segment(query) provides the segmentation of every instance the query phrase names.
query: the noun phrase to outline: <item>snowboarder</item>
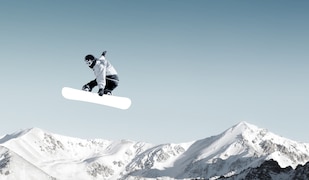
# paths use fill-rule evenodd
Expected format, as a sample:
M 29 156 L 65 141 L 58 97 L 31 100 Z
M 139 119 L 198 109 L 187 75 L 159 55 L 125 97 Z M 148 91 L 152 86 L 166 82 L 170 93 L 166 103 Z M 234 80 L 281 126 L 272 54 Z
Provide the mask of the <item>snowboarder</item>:
M 93 70 L 96 77 L 97 78 L 93 80 L 86 84 L 82 87 L 82 90 L 91 92 L 94 87 L 98 86 L 99 89 L 98 94 L 99 96 L 103 96 L 103 94 L 112 95 L 112 91 L 118 86 L 119 80 L 117 73 L 115 69 L 111 64 L 110 62 L 105 59 L 106 51 L 104 51 L 99 59 L 90 54 L 86 55 L 85 57 L 85 61 L 88 66 Z

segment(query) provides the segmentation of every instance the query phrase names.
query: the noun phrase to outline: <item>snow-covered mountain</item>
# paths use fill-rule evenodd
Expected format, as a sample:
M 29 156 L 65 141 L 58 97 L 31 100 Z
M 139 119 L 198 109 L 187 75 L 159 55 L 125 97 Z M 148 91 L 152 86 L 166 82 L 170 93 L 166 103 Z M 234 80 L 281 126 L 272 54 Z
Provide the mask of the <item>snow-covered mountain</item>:
M 203 139 L 191 142 L 176 144 L 163 144 L 157 145 L 141 142 L 136 142 L 127 140 L 113 141 L 99 139 L 91 140 L 87 140 L 63 136 L 47 132 L 37 128 L 34 128 L 3 136 L 0 140 L 0 179 L 37 179 L 82 180 L 89 179 L 93 180 L 100 179 L 150 179 L 154 178 L 165 179 L 186 179 L 197 178 L 214 179 L 244 177 L 249 176 L 253 171 L 264 167 L 265 162 L 272 161 L 278 163 L 278 166 L 283 169 L 292 166 L 291 170 L 286 176 L 291 178 L 291 171 L 297 167 L 300 168 L 309 161 L 309 144 L 297 142 L 284 138 L 245 122 L 242 122 L 238 124 L 218 135 Z

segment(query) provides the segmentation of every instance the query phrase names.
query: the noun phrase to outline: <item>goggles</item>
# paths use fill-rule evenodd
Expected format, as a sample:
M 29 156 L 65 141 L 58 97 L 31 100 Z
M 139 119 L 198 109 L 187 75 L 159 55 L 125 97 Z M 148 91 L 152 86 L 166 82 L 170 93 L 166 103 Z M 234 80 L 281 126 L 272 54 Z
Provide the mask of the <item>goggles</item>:
M 89 66 L 92 64 L 93 60 L 87 59 L 89 60 L 85 59 L 85 63 Z

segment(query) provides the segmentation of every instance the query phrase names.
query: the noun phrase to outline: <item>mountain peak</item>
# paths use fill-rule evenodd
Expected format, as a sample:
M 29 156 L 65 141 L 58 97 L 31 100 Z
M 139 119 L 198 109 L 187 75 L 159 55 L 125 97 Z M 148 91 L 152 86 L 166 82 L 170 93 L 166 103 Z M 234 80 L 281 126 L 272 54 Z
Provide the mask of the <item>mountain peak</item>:
M 242 121 L 235 125 L 236 126 L 242 126 L 251 127 L 249 126 L 253 127 L 252 126 L 256 127 L 256 126 L 245 121 Z
M 258 127 L 245 121 L 243 121 L 235 125 L 231 128 L 229 129 L 232 129 L 234 131 L 242 131 L 242 132 L 246 130 L 252 130 L 254 131 L 259 129 Z
M 235 125 L 223 132 L 220 136 L 224 137 L 225 139 L 229 139 L 232 141 L 233 141 L 240 138 L 243 139 L 250 139 L 260 133 L 264 134 L 268 131 L 265 129 L 258 128 L 257 126 L 251 124 L 244 121 L 241 122 Z

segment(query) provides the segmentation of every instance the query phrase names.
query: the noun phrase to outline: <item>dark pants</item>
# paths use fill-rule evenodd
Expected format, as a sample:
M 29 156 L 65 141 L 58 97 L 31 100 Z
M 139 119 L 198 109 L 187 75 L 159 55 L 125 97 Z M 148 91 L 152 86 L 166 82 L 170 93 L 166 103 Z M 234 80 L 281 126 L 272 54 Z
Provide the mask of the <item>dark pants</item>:
M 119 79 L 117 75 L 109 75 L 111 76 L 106 76 L 106 85 L 104 89 L 104 94 L 107 94 L 105 93 L 111 92 L 117 87 L 119 83 Z
M 106 76 L 106 84 L 104 90 L 104 94 L 108 94 L 106 93 L 111 92 L 118 86 L 119 82 L 119 79 L 117 75 L 108 75 L 110 76 Z M 96 85 L 97 87 L 97 82 L 95 78 L 94 80 L 89 82 L 88 84 L 92 90 Z

